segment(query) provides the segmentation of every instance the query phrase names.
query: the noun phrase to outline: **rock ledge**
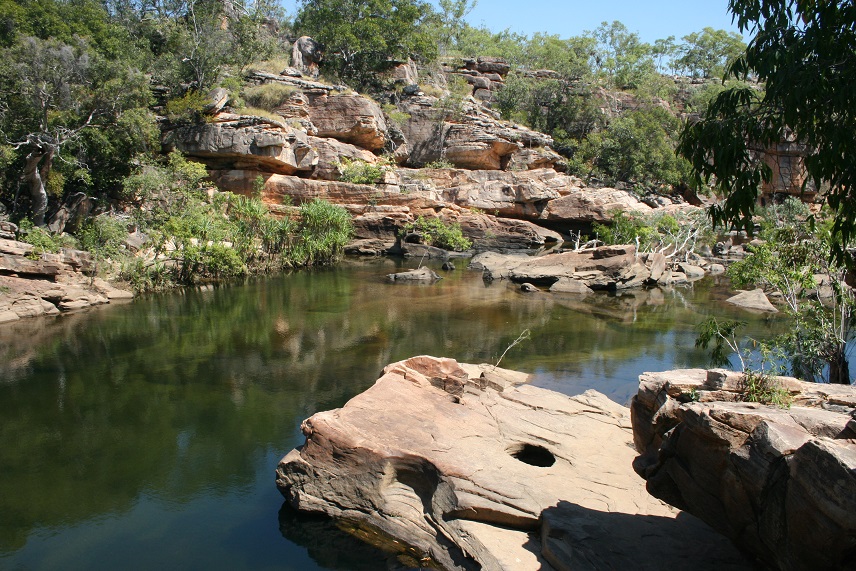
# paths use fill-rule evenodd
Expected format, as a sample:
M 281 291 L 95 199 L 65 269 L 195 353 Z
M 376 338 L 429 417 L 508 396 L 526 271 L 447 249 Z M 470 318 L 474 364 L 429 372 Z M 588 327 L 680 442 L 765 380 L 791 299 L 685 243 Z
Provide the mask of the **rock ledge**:
M 489 366 L 460 365 L 453 360 L 422 356 L 389 365 L 375 385 L 336 410 L 316 414 L 301 425 L 307 442 L 284 457 L 277 470 L 277 484 L 289 504 L 300 510 L 327 514 L 361 529 L 372 529 L 395 539 L 412 558 L 425 564 L 430 560 L 443 569 L 482 569 L 501 570 L 609 568 L 659 569 L 664 568 L 748 569 L 731 545 L 699 521 L 649 496 L 630 467 L 634 452 L 630 442 L 629 412 L 594 390 L 574 398 L 524 384 L 527 376 Z

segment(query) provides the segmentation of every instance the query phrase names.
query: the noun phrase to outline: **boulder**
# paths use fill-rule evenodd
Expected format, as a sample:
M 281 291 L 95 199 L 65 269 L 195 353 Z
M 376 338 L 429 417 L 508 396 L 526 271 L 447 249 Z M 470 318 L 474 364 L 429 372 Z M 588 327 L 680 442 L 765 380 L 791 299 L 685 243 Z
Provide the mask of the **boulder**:
M 582 295 L 586 295 L 594 291 L 590 288 L 581 280 L 562 277 L 550 286 L 549 291 L 555 293 L 566 293 Z
M 714 263 L 708 266 L 708 270 L 711 275 L 717 275 L 721 274 L 725 272 L 725 268 L 722 264 Z
M 667 268 L 667 258 L 661 253 L 649 254 L 647 261 L 650 267 L 650 280 L 655 283 L 660 280 Z
M 646 480 L 649 493 L 702 519 L 771 568 L 792 570 L 805 569 L 852 569 L 856 563 L 856 427 L 852 416 L 856 411 L 856 387 L 810 384 L 787 378 L 774 379 L 795 401 L 789 409 L 741 401 L 744 389 L 742 375 L 724 371 L 683 370 L 641 375 L 639 391 L 631 405 L 635 445 L 641 454 L 634 462 L 634 468 Z
M 704 277 L 705 271 L 701 267 L 691 264 L 684 262 L 678 264 L 678 266 L 684 274 L 688 280 L 696 280 Z
M 452 110 L 444 108 L 435 97 L 411 97 L 400 103 L 399 108 L 411 117 L 400 127 L 410 152 L 407 165 L 418 167 L 440 159 L 448 160 L 460 168 L 498 170 L 507 168 L 514 154 L 525 148 L 549 148 L 553 143 L 552 138 L 545 134 L 499 120 L 497 115 L 493 115 L 474 99 L 468 99 L 463 102 L 461 108 Z M 485 90 L 488 95 L 492 92 Z
M 652 211 L 651 207 L 638 200 L 631 192 L 609 188 L 588 188 L 570 187 L 566 195 L 549 202 L 541 213 L 540 218 L 545 221 L 568 222 L 566 221 L 607 223 L 612 221 L 615 212 L 647 214 Z
M 560 174 L 551 169 L 539 169 L 527 171 L 506 171 L 447 169 L 398 169 L 403 187 L 432 192 L 444 200 L 466 208 L 474 208 L 496 216 L 533 220 L 538 220 L 544 207 L 558 198 L 579 180 Z
M 463 234 L 478 247 L 504 250 L 515 249 L 524 249 L 541 247 L 548 243 L 559 243 L 563 240 L 560 234 L 540 227 L 528 221 L 502 218 L 486 214 L 469 213 L 465 211 L 455 221 L 461 225 Z
M 634 245 L 624 246 L 604 246 L 589 251 L 556 253 L 537 257 L 518 266 L 509 272 L 509 278 L 517 283 L 529 282 L 537 284 L 551 285 L 563 277 L 587 281 L 587 285 L 592 286 L 584 272 L 593 270 L 617 276 L 624 270 L 631 267 L 636 261 L 636 251 Z
M 181 126 L 166 133 L 164 143 L 177 149 L 188 156 L 202 160 L 211 168 L 222 169 L 256 170 L 287 175 L 298 173 L 310 173 L 318 163 L 318 155 L 309 142 L 305 133 L 270 119 L 221 113 L 209 123 Z
M 382 149 L 389 138 L 387 127 L 382 111 L 378 104 L 366 97 L 356 94 L 341 94 L 337 95 L 315 91 L 305 93 L 308 98 L 307 111 L 312 123 L 317 129 L 315 136 L 320 137 L 330 137 L 372 151 L 378 151 Z
M 766 296 L 761 288 L 749 291 L 742 291 L 736 295 L 727 299 L 726 302 L 748 310 L 775 313 L 779 311 L 772 304 Z
M 203 109 L 204 113 L 211 115 L 215 115 L 221 112 L 229 101 L 230 97 L 228 90 L 221 88 L 215 88 L 208 93 L 207 97 L 208 101 Z
M 503 254 L 495 252 L 483 252 L 474 256 L 467 268 L 469 269 L 483 272 L 483 276 L 486 281 L 491 281 L 495 279 L 507 279 L 513 269 L 532 259 L 530 256 L 519 254 Z
M 388 274 L 387 278 L 392 281 L 407 282 L 419 281 L 420 282 L 433 282 L 442 279 L 438 274 L 429 268 L 425 267 L 420 267 L 420 268 L 403 272 Z
M 319 76 L 319 64 L 323 58 L 323 49 L 322 45 L 309 36 L 301 36 L 295 42 L 292 49 L 292 65 L 302 73 L 314 78 Z
M 374 386 L 349 401 L 342 409 L 316 414 L 302 423 L 306 444 L 288 453 L 278 465 L 276 483 L 288 503 L 301 511 L 321 513 L 350 522 L 370 537 L 375 531 L 388 537 L 426 566 L 452 570 L 489 569 L 493 571 L 584 568 L 696 569 L 750 568 L 729 544 L 695 519 L 648 496 L 630 468 L 632 457 L 628 411 L 595 391 L 572 397 L 520 383 L 519 375 L 493 367 L 460 366 L 453 360 L 422 356 L 389 365 Z
M 529 283 L 522 283 L 519 290 L 525 293 L 533 293 L 540 292 L 540 289 L 534 285 Z

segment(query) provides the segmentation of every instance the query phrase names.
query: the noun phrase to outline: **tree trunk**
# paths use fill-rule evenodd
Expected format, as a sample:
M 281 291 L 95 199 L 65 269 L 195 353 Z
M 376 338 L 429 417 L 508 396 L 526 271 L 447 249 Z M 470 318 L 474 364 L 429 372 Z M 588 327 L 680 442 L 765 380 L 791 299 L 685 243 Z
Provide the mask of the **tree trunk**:
M 849 365 L 846 356 L 845 347 L 842 343 L 837 349 L 833 357 L 829 363 L 829 382 L 835 384 L 845 384 L 849 385 L 851 381 L 849 371 Z
M 38 148 L 33 150 L 27 155 L 25 165 L 23 177 L 29 186 L 31 196 L 33 215 L 33 223 L 37 226 L 44 226 L 48 202 L 44 181 L 43 174 L 44 169 L 38 167 L 47 154 L 42 149 Z

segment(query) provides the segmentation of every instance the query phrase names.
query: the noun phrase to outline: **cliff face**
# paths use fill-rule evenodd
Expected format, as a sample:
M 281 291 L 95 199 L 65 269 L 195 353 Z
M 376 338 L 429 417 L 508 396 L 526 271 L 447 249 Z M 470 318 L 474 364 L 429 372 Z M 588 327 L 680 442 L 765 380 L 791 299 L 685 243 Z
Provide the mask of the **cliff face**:
M 298 204 L 317 196 L 345 206 L 354 215 L 359 238 L 393 242 L 402 226 L 420 216 L 438 216 L 447 220 L 465 221 L 464 230 L 477 246 L 530 248 L 561 237 L 539 226 L 562 232 L 610 220 L 615 210 L 648 211 L 652 208 L 623 190 L 586 187 L 579 179 L 559 172 L 561 157 L 552 150 L 550 136 L 502 120 L 483 100 L 472 96 L 461 99 L 429 97 L 418 90 L 412 64 L 404 81 L 411 82 L 397 96 L 394 110 L 367 97 L 347 91 L 343 86 L 333 86 L 294 76 L 294 70 L 286 70 L 290 75 L 250 72 L 248 81 L 259 86 L 274 85 L 288 94 L 271 117 L 244 116 L 228 107 L 222 89 L 212 95 L 211 114 L 206 123 L 167 128 L 164 143 L 207 165 L 218 188 L 248 195 L 263 181 L 262 198 L 275 209 L 284 202 Z M 460 69 L 447 71 L 466 77 L 476 92 L 501 85 L 508 64 L 484 58 L 470 62 Z M 339 163 L 344 159 L 378 165 L 383 153 L 393 158 L 398 167 L 385 166 L 381 182 L 369 185 L 342 182 Z M 443 160 L 450 168 L 412 168 Z M 493 87 L 478 87 L 488 81 Z
M 806 383 L 781 377 L 776 380 L 793 397 L 793 405 L 787 409 L 741 401 L 745 389 L 741 375 L 726 371 L 683 370 L 641 375 L 639 391 L 631 406 L 634 442 L 641 455 L 634 460 L 634 468 L 646 481 L 650 494 L 697 516 L 772 567 L 789 570 L 810 569 L 855 569 L 856 561 L 856 388 Z

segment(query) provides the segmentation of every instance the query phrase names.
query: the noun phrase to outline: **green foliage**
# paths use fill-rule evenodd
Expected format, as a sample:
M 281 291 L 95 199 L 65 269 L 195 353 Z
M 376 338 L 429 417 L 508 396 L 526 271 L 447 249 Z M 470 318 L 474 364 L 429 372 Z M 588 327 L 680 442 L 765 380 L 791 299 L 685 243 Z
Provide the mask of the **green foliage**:
M 242 92 L 242 97 L 248 105 L 266 110 L 271 112 L 278 108 L 296 92 L 297 90 L 293 87 L 273 82 L 244 88 Z
M 590 135 L 579 147 L 577 160 L 581 160 L 594 173 L 616 181 L 628 181 L 640 183 L 663 183 L 675 186 L 683 182 L 688 177 L 689 165 L 684 159 L 676 156 L 674 138 L 677 134 L 679 122 L 676 117 L 661 107 L 653 106 L 630 111 L 612 121 L 604 130 Z
M 644 77 L 656 72 L 653 47 L 649 44 L 642 42 L 637 34 L 629 31 L 625 25 L 617 21 L 610 23 L 604 22 L 590 34 L 597 41 L 595 62 L 600 75 L 612 85 L 620 89 L 635 88 L 640 84 Z
M 127 229 L 127 222 L 107 215 L 102 214 L 87 221 L 76 234 L 78 242 L 80 248 L 90 252 L 99 260 L 117 258 L 122 253 L 121 247 L 128 234 Z
M 166 113 L 167 117 L 172 123 L 181 124 L 194 124 L 204 122 L 204 110 L 209 100 L 202 94 L 197 91 L 189 91 L 182 96 L 169 100 L 166 104 Z
M 337 260 L 342 256 L 345 246 L 351 238 L 353 231 L 353 227 L 349 213 L 343 207 L 318 199 L 311 201 L 300 206 L 300 222 L 298 226 L 298 234 L 301 241 L 296 246 L 295 258 L 305 265 L 311 265 L 329 263 Z
M 613 213 L 613 218 L 610 224 L 593 223 L 593 230 L 599 239 L 608 244 L 637 244 L 639 252 L 658 252 L 671 256 L 681 258 L 693 252 L 699 244 L 709 244 L 714 240 L 708 220 L 702 211 L 697 212 L 670 214 L 655 213 L 644 215 L 633 215 L 618 211 Z
M 417 233 L 421 235 L 423 243 L 440 248 L 453 251 L 464 251 L 469 249 L 472 245 L 471 241 L 464 237 L 460 225 L 456 223 L 444 223 L 442 219 L 435 217 L 426 217 L 420 216 L 413 222 L 406 224 L 402 232 L 402 236 L 411 233 Z
M 793 397 L 787 389 L 783 387 L 772 377 L 762 372 L 748 371 L 744 375 L 741 388 L 742 396 L 744 401 L 776 406 L 782 408 L 790 408 L 793 401 Z
M 746 46 L 740 34 L 723 30 L 716 30 L 710 27 L 705 27 L 702 31 L 693 33 L 683 37 L 684 44 L 680 49 L 684 54 L 675 62 L 678 68 L 694 77 L 702 77 L 706 78 L 722 76 L 730 63 L 742 54 Z
M 312 37 L 325 46 L 325 56 L 322 67 L 347 82 L 351 82 L 360 87 L 372 84 L 375 80 L 375 73 L 383 70 L 389 60 L 405 61 L 409 56 L 424 62 L 433 60 L 437 52 L 437 43 L 430 33 L 434 13 L 431 5 L 420 0 L 301 0 L 295 24 L 297 30 Z
M 699 323 L 697 327 L 697 337 L 695 343 L 696 348 L 706 349 L 710 348 L 710 358 L 713 366 L 727 366 L 730 362 L 729 356 L 733 353 L 738 355 L 745 372 L 745 363 L 741 354 L 737 338 L 737 330 L 746 325 L 744 321 L 728 320 L 719 320 L 712 316 Z
M 455 165 L 447 159 L 442 158 L 434 161 L 429 162 L 425 164 L 423 168 L 430 169 L 451 169 L 455 168 Z
M 385 174 L 390 170 L 391 166 L 390 161 L 382 159 L 376 164 L 371 164 L 365 161 L 358 159 L 351 160 L 346 157 L 342 157 L 336 164 L 340 172 L 340 181 L 356 184 L 375 184 L 383 181 Z
M 29 257 L 37 260 L 43 253 L 55 253 L 59 252 L 61 248 L 75 246 L 75 240 L 69 236 L 54 234 L 42 227 L 34 226 L 29 220 L 23 219 L 19 225 L 18 240 L 25 243 L 31 244 L 34 248 Z
M 753 76 L 766 85 L 763 94 L 740 85 L 730 88 L 715 96 L 701 122 L 686 125 L 679 150 L 691 162 L 698 185 L 713 181 L 726 199 L 711 211 L 717 224 L 737 224 L 751 231 L 759 184 L 771 177 L 771 171 L 755 151 L 777 145 L 783 140 L 797 140 L 805 148 L 807 173 L 818 189 L 828 180 L 830 189 L 824 198 L 835 214 L 832 252 L 840 262 L 850 258 L 845 253 L 856 231 L 856 203 L 851 192 L 856 186 L 856 164 L 850 158 L 856 146 L 856 96 L 851 87 L 856 76 L 856 15 L 850 3 L 830 2 L 796 2 L 781 0 L 732 0 L 729 6 L 741 31 L 751 31 L 754 36 L 744 54 L 729 67 L 728 76 L 740 79 Z
M 408 113 L 400 111 L 394 104 L 385 104 L 383 107 L 383 111 L 391 123 L 396 126 L 400 127 L 407 123 L 412 116 Z

